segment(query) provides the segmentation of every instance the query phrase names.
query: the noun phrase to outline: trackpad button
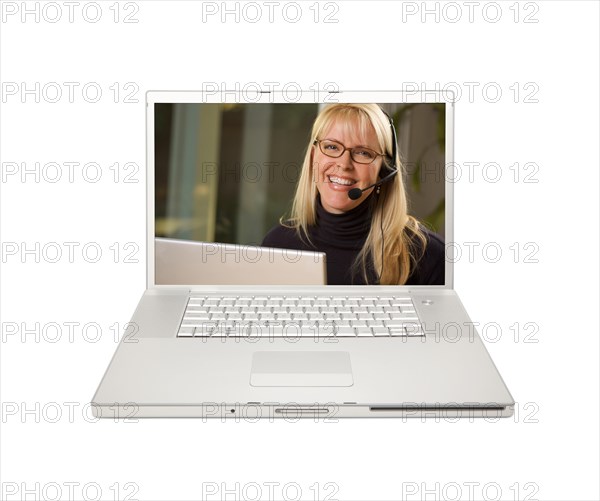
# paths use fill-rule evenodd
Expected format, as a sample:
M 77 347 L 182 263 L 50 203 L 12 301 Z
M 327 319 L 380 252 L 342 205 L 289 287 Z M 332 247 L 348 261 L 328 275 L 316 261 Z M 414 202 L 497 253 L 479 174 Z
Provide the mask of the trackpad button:
M 250 386 L 353 386 L 353 380 L 349 352 L 316 351 L 262 351 L 253 353 Z

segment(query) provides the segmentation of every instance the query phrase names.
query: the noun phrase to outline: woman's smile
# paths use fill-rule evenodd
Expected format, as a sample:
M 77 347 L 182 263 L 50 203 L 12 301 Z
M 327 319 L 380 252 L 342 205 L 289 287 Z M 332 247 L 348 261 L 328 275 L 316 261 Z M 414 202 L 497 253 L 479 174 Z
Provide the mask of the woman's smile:
M 352 178 L 332 175 L 328 175 L 327 177 L 329 181 L 329 187 L 334 190 L 343 191 L 348 191 L 353 188 L 354 184 L 356 186 L 357 180 Z

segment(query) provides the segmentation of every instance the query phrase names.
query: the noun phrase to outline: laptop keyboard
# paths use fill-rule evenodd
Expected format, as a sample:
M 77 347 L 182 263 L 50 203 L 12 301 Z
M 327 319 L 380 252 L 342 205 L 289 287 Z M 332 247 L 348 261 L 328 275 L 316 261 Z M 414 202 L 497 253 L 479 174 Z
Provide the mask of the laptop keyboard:
M 298 338 L 303 337 L 359 337 L 424 336 L 422 328 L 410 297 L 388 296 L 307 296 L 265 295 L 191 295 L 178 331 L 178 337 L 245 337 L 249 338 L 274 337 Z

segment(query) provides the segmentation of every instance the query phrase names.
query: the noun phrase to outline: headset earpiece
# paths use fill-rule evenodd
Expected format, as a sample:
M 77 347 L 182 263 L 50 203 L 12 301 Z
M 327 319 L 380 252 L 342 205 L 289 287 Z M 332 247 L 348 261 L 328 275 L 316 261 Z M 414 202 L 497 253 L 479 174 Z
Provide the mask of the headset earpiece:
M 396 161 L 397 153 L 397 136 L 393 120 L 389 114 L 382 109 L 383 113 L 387 116 L 390 125 L 392 136 L 392 153 L 391 157 L 387 156 L 388 162 L 386 162 L 386 167 L 392 171 L 397 169 Z

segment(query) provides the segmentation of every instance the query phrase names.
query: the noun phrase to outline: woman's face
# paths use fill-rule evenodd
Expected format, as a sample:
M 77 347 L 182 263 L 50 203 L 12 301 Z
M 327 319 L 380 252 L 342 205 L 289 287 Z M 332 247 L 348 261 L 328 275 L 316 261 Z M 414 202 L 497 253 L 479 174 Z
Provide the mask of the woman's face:
M 312 164 L 322 205 L 328 212 L 340 214 L 356 207 L 372 192 L 373 188 L 363 192 L 361 197 L 356 200 L 349 199 L 348 193 L 351 189 L 358 188 L 364 189 L 377 181 L 379 172 L 383 161 L 380 155 L 371 164 L 364 164 L 353 161 L 348 149 L 338 158 L 331 158 L 320 151 L 319 144 L 314 144 L 312 154 Z M 374 129 L 370 127 L 366 136 L 361 138 L 358 127 L 345 127 L 337 121 L 318 138 L 322 140 L 334 140 L 347 148 L 365 147 L 380 153 L 380 149 Z

